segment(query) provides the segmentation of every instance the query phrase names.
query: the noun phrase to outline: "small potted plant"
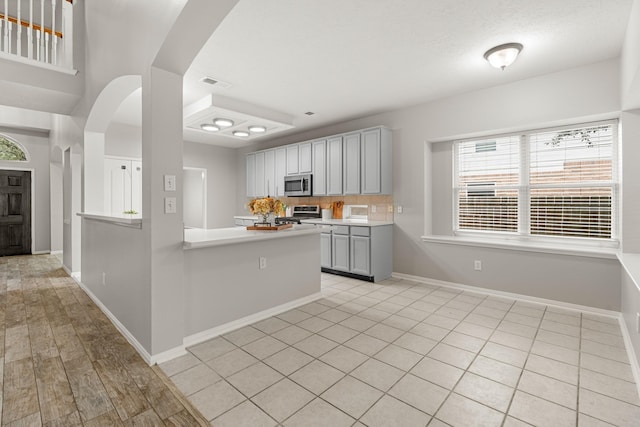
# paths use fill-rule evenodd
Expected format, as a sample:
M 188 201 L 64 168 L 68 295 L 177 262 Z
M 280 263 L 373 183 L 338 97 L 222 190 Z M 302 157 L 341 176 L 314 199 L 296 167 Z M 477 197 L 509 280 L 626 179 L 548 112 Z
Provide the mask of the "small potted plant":
M 262 216 L 262 222 L 254 224 L 257 226 L 271 226 L 275 216 L 280 214 L 283 209 L 283 203 L 279 200 L 268 196 L 264 198 L 258 198 L 251 200 L 248 204 L 249 209 L 252 214 Z

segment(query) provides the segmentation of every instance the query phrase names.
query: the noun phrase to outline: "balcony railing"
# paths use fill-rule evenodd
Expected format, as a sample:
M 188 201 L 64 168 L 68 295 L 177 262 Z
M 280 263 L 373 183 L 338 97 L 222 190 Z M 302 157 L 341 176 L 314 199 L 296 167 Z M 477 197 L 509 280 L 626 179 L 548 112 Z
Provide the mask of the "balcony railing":
M 34 61 L 59 67 L 73 69 L 72 25 L 73 19 L 73 5 L 72 0 L 0 0 L 0 51 L 17 59 Z

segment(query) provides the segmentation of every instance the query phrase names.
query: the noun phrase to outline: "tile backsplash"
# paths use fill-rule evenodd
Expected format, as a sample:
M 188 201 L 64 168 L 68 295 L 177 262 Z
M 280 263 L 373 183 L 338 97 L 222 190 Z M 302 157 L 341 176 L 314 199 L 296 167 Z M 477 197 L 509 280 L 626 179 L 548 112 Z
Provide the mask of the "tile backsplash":
M 368 219 L 374 221 L 393 221 L 393 195 L 345 195 L 343 196 L 311 197 L 283 197 L 279 199 L 289 206 L 302 205 L 319 205 L 321 209 L 326 208 L 331 208 L 334 202 L 339 201 L 343 201 L 345 205 L 368 205 Z M 372 212 L 372 206 L 376 207 L 376 213 Z

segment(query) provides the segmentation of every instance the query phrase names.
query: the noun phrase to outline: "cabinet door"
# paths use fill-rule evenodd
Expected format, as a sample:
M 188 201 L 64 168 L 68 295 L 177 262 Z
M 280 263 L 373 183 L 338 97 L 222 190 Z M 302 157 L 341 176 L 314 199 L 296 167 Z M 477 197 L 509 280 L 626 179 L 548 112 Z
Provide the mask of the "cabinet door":
M 326 140 L 322 140 L 320 141 L 314 141 L 312 146 L 313 148 L 313 168 L 312 172 L 313 176 L 312 178 L 313 182 L 313 196 L 322 196 L 327 194 L 327 175 L 326 146 Z
M 299 149 L 298 145 L 291 145 L 286 147 L 287 169 L 287 175 L 294 175 L 299 174 Z
M 255 182 L 255 170 L 256 166 L 255 161 L 255 153 L 251 153 L 246 155 L 246 189 L 247 197 L 252 198 L 256 197 Z
M 350 266 L 349 263 L 349 259 L 350 255 L 349 250 L 349 236 L 345 235 L 340 235 L 332 234 L 332 261 L 333 269 L 345 271 L 349 271 Z
M 361 153 L 361 180 L 362 194 L 381 194 L 381 133 L 379 128 L 373 130 L 362 132 Z
M 334 137 L 327 140 L 327 189 L 327 195 L 341 195 L 343 190 L 343 179 L 342 181 L 343 167 L 342 163 L 343 157 L 343 144 L 342 137 Z
M 321 247 L 321 267 L 330 268 L 332 267 L 332 248 L 331 233 L 321 233 L 320 237 Z
M 302 143 L 298 145 L 299 153 L 299 166 L 298 170 L 300 174 L 307 173 L 312 173 L 312 146 L 311 141 L 307 143 Z
M 265 164 L 264 169 L 266 192 L 267 195 L 275 196 L 275 181 L 276 183 L 275 174 L 275 150 L 268 150 L 264 152 L 265 156 Z
M 360 133 L 356 133 L 352 134 L 344 135 L 343 174 L 343 194 L 360 194 Z
M 284 178 L 286 175 L 286 148 L 279 148 L 275 150 L 275 188 L 274 195 L 278 197 L 284 196 Z
M 256 152 L 255 155 L 255 191 L 256 197 L 262 197 L 266 196 L 265 168 L 265 152 Z
M 350 271 L 355 274 L 370 276 L 370 238 L 361 236 L 351 236 Z

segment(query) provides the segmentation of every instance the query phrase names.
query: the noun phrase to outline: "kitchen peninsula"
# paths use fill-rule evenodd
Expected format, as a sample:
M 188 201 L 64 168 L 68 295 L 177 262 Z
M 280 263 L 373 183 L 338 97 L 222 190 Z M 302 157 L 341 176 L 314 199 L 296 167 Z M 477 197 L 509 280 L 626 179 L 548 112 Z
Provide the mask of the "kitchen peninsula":
M 288 309 L 319 297 L 320 287 L 320 229 L 308 223 L 279 231 L 252 231 L 239 227 L 206 230 L 202 229 L 186 229 L 184 241 L 185 292 L 185 344 L 195 343 Z

